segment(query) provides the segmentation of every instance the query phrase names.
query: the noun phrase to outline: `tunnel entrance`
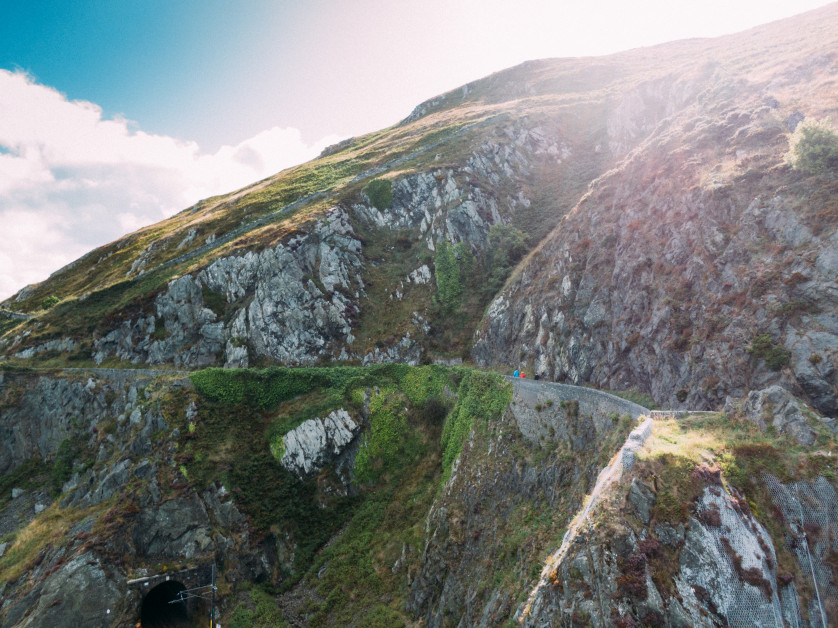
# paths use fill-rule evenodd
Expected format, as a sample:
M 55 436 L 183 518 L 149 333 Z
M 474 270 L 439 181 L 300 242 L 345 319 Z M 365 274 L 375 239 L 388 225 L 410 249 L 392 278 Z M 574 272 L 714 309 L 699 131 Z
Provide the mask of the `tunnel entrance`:
M 141 609 L 141 627 L 146 628 L 190 628 L 188 607 L 186 602 L 169 603 L 178 598 L 179 593 L 186 590 L 185 585 L 175 580 L 168 580 L 156 586 L 148 592 L 143 601 Z

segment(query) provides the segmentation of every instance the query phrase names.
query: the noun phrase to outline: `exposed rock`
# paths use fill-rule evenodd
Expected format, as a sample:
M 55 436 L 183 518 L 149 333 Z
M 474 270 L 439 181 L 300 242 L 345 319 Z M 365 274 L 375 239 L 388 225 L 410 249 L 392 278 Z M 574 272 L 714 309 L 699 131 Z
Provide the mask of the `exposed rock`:
M 176 249 L 179 250 L 191 243 L 195 238 L 197 234 L 197 229 L 191 229 L 183 239 L 177 246 Z
M 735 507 L 726 491 L 711 491 L 707 488 L 698 506 L 699 512 L 712 509 L 720 514 L 720 526 L 708 526 L 694 518 L 690 519 L 680 557 L 680 570 L 675 581 L 684 608 L 690 614 L 695 625 L 707 625 L 707 609 L 735 627 L 762 625 L 773 625 L 775 604 L 779 605 L 777 594 L 776 567 L 776 554 L 769 534 L 751 515 Z M 696 590 L 705 592 L 697 596 Z
M 60 338 L 32 347 L 25 349 L 14 354 L 14 357 L 21 359 L 27 359 L 39 354 L 50 351 L 63 352 L 68 353 L 74 351 L 78 346 L 78 342 L 70 338 Z
M 712 510 L 719 514 L 718 526 L 708 526 L 694 517 L 682 528 L 683 542 L 674 584 L 679 596 L 665 601 L 653 583 L 642 547 L 630 529 L 620 525 L 607 528 L 611 537 L 607 542 L 591 529 L 588 538 L 579 537 L 555 568 L 554 578 L 558 585 L 540 587 L 529 608 L 519 610 L 519 616 L 524 626 L 549 626 L 555 618 L 570 616 L 582 610 L 592 626 L 605 628 L 614 625 L 608 604 L 604 607 L 595 602 L 599 599 L 614 599 L 621 616 L 633 621 L 643 621 L 644 617 L 669 617 L 670 625 L 711 627 L 722 625 L 743 628 L 758 625 L 772 625 L 781 604 L 776 576 L 776 556 L 769 533 L 726 492 L 707 487 L 697 505 L 698 511 Z M 651 539 L 645 547 L 654 549 L 656 541 Z
M 817 238 L 790 198 L 774 195 L 752 197 L 746 207 L 698 186 L 673 194 L 684 173 L 653 165 L 646 157 L 630 156 L 622 167 L 606 176 L 525 263 L 520 272 L 488 308 L 483 326 L 476 333 L 472 356 L 481 365 L 530 363 L 543 378 L 574 383 L 591 382 L 609 389 L 639 388 L 670 408 L 718 409 L 727 395 L 743 398 L 747 391 L 777 383 L 787 388 L 801 388 L 816 409 L 829 415 L 838 411 L 838 376 L 833 359 L 838 351 L 838 322 L 830 314 L 838 305 L 833 248 L 821 238 L 832 237 L 833 227 Z M 776 371 L 747 352 L 756 330 L 769 333 L 776 344 Z M 760 259 L 767 265 L 780 264 L 786 272 L 754 271 L 749 250 L 755 240 L 777 242 L 782 251 Z M 663 156 L 676 149 L 673 138 L 666 136 L 650 152 Z M 782 370 L 782 348 L 790 352 L 789 371 Z M 653 217 L 648 214 L 650 204 L 656 207 Z M 734 232 L 724 225 L 739 225 Z M 796 308 L 804 313 L 794 319 Z
M 409 278 L 413 283 L 418 284 L 425 284 L 430 283 L 431 279 L 431 273 L 429 267 L 425 264 L 424 264 L 418 268 L 410 273 Z
M 629 502 L 633 505 L 635 512 L 644 525 L 648 525 L 650 521 L 650 512 L 655 500 L 655 495 L 650 489 L 635 479 L 632 479 L 628 495 Z
M 205 508 L 200 499 L 194 494 L 188 497 L 180 497 L 164 502 L 157 507 L 144 510 L 139 513 L 133 532 L 133 540 L 138 556 L 148 557 L 175 558 L 181 557 L 188 559 L 198 554 L 206 553 L 212 548 L 211 525 Z
M 327 417 L 308 420 L 286 434 L 283 438 L 284 452 L 281 458 L 281 463 L 287 470 L 301 478 L 310 477 L 335 461 L 361 430 L 361 426 L 354 421 L 345 410 L 339 409 L 332 412 Z
M 124 460 L 111 469 L 105 469 L 103 478 L 96 489 L 90 494 L 89 498 L 83 500 L 84 504 L 96 505 L 108 499 L 129 480 L 131 463 L 129 460 Z
M 679 523 L 676 529 L 674 528 L 667 522 L 655 525 L 655 533 L 662 543 L 672 547 L 676 547 L 683 543 L 685 536 L 685 529 L 683 524 Z
M 587 493 L 600 469 L 579 464 L 601 448 L 613 431 L 614 423 L 586 414 L 593 403 L 580 404 L 569 412 L 558 403 L 538 412 L 534 406 L 544 401 L 536 392 L 539 382 L 515 381 L 513 401 L 501 420 L 471 433 L 446 485 L 428 515 L 426 526 L 426 542 L 420 570 L 411 584 L 407 609 L 430 626 L 441 626 L 453 615 L 464 625 L 480 625 L 483 617 L 492 617 L 486 625 L 496 625 L 514 614 L 514 600 L 505 599 L 502 587 L 480 587 L 476 583 L 490 580 L 503 543 L 497 536 L 507 531 L 517 512 L 552 512 L 562 495 Z M 585 458 L 571 457 L 542 466 L 528 464 L 517 452 L 543 447 L 548 450 L 558 445 L 587 452 Z M 590 555 L 597 566 L 603 557 L 602 547 L 589 546 Z M 588 556 L 580 556 L 575 567 L 585 573 L 589 573 Z M 516 550 L 525 555 L 526 545 Z M 531 558 L 538 563 L 542 556 Z
M 123 603 L 124 593 L 114 576 L 108 573 L 92 553 L 84 553 L 68 561 L 45 580 L 35 600 L 30 600 L 31 606 L 20 610 L 27 611 L 28 618 L 17 625 L 15 621 L 8 621 L 16 614 L 14 606 L 7 616 L 5 626 L 19 625 L 25 627 L 46 626 L 84 626 L 111 625 L 108 616 Z M 28 602 L 24 599 L 17 607 Z
M 56 452 L 61 442 L 74 432 L 73 420 L 82 419 L 87 427 L 95 425 L 107 410 L 104 390 L 91 390 L 82 382 L 66 378 L 40 377 L 33 382 L 28 382 L 27 390 L 14 408 L 4 408 L 0 415 L 0 473 L 7 473 L 34 455 L 46 459 Z
M 409 331 L 400 341 L 392 346 L 382 348 L 376 347 L 373 351 L 366 354 L 361 362 L 363 366 L 374 364 L 393 362 L 401 362 L 412 366 L 416 366 L 420 363 L 421 355 L 421 347 L 416 341 L 412 340 Z
M 330 355 L 336 345 L 352 342 L 350 319 L 358 304 L 347 295 L 364 292 L 358 275 L 362 268 L 361 245 L 352 228 L 345 210 L 335 207 L 312 226 L 311 231 L 260 253 L 249 252 L 241 256 L 220 258 L 195 275 L 185 275 L 169 282 L 168 290 L 155 299 L 156 315 L 123 322 L 117 329 L 94 341 L 94 357 L 98 364 L 110 354 L 129 361 L 192 367 L 214 364 L 224 352 L 226 366 L 247 366 L 249 346 L 253 352 L 287 364 L 313 364 L 321 355 Z M 226 324 L 204 303 L 204 289 L 223 295 L 233 313 Z M 165 329 L 165 338 L 156 338 L 158 326 Z M 253 295 L 248 304 L 245 295 Z
M 828 619 L 838 594 L 838 586 L 835 582 L 830 557 L 834 556 L 836 539 L 835 531 L 838 524 L 838 493 L 833 485 L 822 476 L 806 481 L 801 481 L 784 485 L 769 473 L 762 479 L 786 526 L 787 546 L 797 561 L 802 573 L 813 574 L 817 580 L 818 591 L 821 597 L 820 603 L 813 597 L 809 610 L 810 626 L 822 625 L 819 621 L 825 614 Z M 800 617 L 797 589 L 792 582 L 782 590 L 783 616 Z
M 777 434 L 788 434 L 794 437 L 800 445 L 809 446 L 814 443 L 815 435 L 794 396 L 777 384 L 766 389 L 757 391 L 751 391 L 743 405 L 743 410 L 747 418 L 758 424 L 763 432 L 769 424 L 776 430 Z
M 224 528 L 231 529 L 238 525 L 244 521 L 244 517 L 231 500 L 224 501 L 225 497 L 229 497 L 223 487 L 216 489 L 212 487 L 203 494 L 203 500 L 209 510 L 217 523 Z

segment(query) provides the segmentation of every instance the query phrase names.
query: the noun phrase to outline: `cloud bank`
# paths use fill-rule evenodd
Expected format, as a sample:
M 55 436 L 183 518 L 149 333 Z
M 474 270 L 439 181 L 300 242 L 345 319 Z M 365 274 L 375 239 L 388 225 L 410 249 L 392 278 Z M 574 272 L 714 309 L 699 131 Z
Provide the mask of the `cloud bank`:
M 234 146 L 223 146 L 214 154 L 203 153 L 197 143 L 143 132 L 127 119 L 104 119 L 101 108 L 90 102 L 70 101 L 55 89 L 38 84 L 25 73 L 0 70 L 0 261 L 0 301 L 28 284 L 46 279 L 47 275 L 92 249 L 140 227 L 161 220 L 209 196 L 228 192 L 318 156 L 323 148 L 341 138 L 330 136 L 308 145 L 297 129 L 273 127 Z

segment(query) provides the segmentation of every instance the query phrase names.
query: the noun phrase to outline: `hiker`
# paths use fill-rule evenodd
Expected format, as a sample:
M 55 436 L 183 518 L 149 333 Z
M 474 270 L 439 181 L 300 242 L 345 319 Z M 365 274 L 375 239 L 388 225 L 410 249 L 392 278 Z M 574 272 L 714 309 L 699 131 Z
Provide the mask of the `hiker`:
M 520 375 L 519 371 L 516 369 L 513 374 L 513 377 L 518 378 Z

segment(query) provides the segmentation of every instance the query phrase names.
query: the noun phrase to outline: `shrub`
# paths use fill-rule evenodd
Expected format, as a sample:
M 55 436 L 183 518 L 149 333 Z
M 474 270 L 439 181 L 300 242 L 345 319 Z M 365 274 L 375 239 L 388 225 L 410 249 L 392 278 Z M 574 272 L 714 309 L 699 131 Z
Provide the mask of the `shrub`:
M 225 295 L 215 291 L 203 285 L 202 292 L 204 306 L 211 310 L 217 317 L 221 318 L 225 315 L 227 304 Z
M 826 121 L 811 121 L 801 124 L 791 138 L 791 161 L 794 168 L 809 174 L 822 174 L 838 171 L 838 135 L 832 128 L 830 122 Z
M 45 298 L 41 303 L 41 308 L 44 310 L 49 310 L 60 302 L 60 298 L 54 295 Z
M 618 557 L 618 569 L 622 575 L 617 577 L 618 593 L 624 596 L 634 598 L 642 601 L 646 599 L 648 594 L 646 583 L 646 557 L 641 553 L 637 553 L 626 558 Z
M 774 371 L 778 371 L 788 364 L 791 356 L 791 352 L 775 344 L 770 334 L 766 333 L 761 333 L 753 338 L 747 352 L 758 358 L 762 358 L 770 369 Z
M 379 210 L 384 210 L 390 207 L 393 197 L 392 185 L 390 181 L 386 179 L 375 179 L 367 185 L 364 191 L 369 199 L 371 204 Z
M 50 476 L 52 493 L 56 495 L 60 494 L 63 485 L 72 475 L 74 462 L 83 453 L 83 444 L 80 437 L 76 436 L 75 438 L 66 438 L 60 443 L 56 452 Z
M 402 412 L 403 404 L 393 388 L 385 388 L 376 392 L 370 400 L 370 430 L 356 457 L 356 478 L 361 482 L 373 482 L 378 479 L 381 472 L 391 470 L 411 456 L 407 455 L 406 447 L 409 439 L 409 432 L 406 418 Z

